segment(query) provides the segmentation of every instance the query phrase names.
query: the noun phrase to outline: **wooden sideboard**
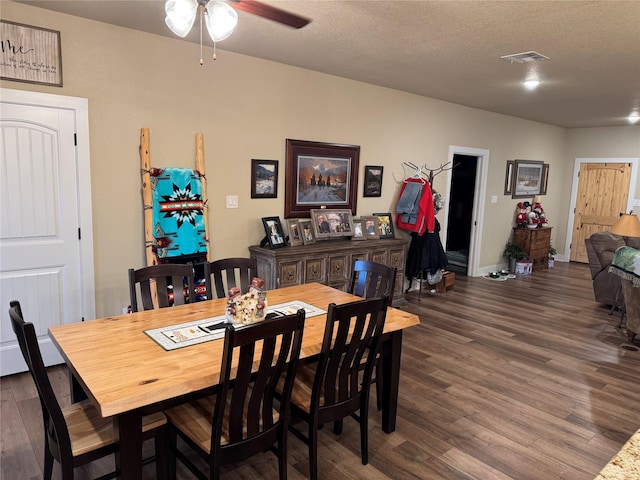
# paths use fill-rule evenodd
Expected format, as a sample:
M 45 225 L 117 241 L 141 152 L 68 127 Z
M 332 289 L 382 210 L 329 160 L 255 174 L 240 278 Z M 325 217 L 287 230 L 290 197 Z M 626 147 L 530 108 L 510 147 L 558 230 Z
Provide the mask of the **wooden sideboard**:
M 319 241 L 311 245 L 295 246 L 273 249 L 267 247 L 253 246 L 249 247 L 251 257 L 257 260 L 258 275 L 264 280 L 267 290 L 306 283 L 317 282 L 345 291 L 348 287 L 353 260 L 368 260 L 398 268 L 394 287 L 393 306 L 404 304 L 403 287 L 407 241 L 403 239 L 386 239 L 354 241 L 341 239 L 333 240 Z
M 529 256 L 529 259 L 533 261 L 532 271 L 548 269 L 548 264 L 549 250 L 551 243 L 551 233 L 552 227 L 545 227 L 543 228 L 530 229 L 528 228 L 513 228 L 513 241 L 525 250 Z

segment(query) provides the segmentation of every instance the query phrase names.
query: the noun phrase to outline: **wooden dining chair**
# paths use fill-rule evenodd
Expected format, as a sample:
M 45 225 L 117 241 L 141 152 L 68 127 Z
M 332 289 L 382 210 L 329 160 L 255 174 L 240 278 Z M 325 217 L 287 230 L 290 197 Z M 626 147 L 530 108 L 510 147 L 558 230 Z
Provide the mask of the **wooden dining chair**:
M 321 426 L 329 422 L 334 422 L 334 433 L 341 434 L 343 418 L 350 416 L 359 422 L 360 428 L 361 450 L 362 463 L 366 465 L 368 461 L 368 410 L 370 382 L 376 354 L 379 348 L 381 335 L 384 327 L 388 297 L 383 297 L 357 301 L 341 305 L 329 304 L 325 330 L 321 352 L 317 363 L 301 365 L 297 373 L 291 397 L 291 407 L 292 417 L 299 417 L 307 423 L 308 429 L 306 434 L 290 423 L 289 430 L 308 445 L 310 476 L 312 480 L 317 480 L 318 431 Z M 365 369 L 361 370 L 360 365 L 365 362 Z
M 48 376 L 41 354 L 34 325 L 24 321 L 20 303 L 11 300 L 9 312 L 11 323 L 24 359 L 29 369 L 39 395 L 43 419 L 44 435 L 44 456 L 43 479 L 51 480 L 54 459 L 60 464 L 62 480 L 70 480 L 74 478 L 74 469 L 116 452 L 117 446 L 114 441 L 113 418 L 103 418 L 88 399 L 62 408 L 56 397 Z M 167 479 L 168 466 L 167 423 L 165 416 L 161 411 L 144 417 L 142 423 L 143 439 L 155 438 L 155 456 L 142 461 L 146 464 L 156 460 L 156 478 Z M 100 478 L 115 478 L 114 473 Z
M 246 293 L 253 277 L 257 277 L 257 266 L 255 258 L 240 258 L 227 258 L 205 263 L 205 279 L 208 299 L 223 298 L 227 296 L 230 288 L 235 287 L 239 287 L 242 293 Z
M 128 269 L 130 298 L 131 306 L 133 312 L 139 311 L 137 288 L 139 288 L 142 302 L 142 310 L 151 310 L 155 308 L 153 297 L 153 283 L 157 293 L 157 308 L 163 308 L 172 305 L 181 305 L 195 300 L 194 273 L 192 264 L 161 264 L 141 268 L 136 270 Z M 184 290 L 186 280 L 188 299 L 185 299 Z
M 349 293 L 365 298 L 388 296 L 390 306 L 394 295 L 395 280 L 397 273 L 397 268 L 371 261 L 355 260 L 349 284 Z M 376 386 L 376 399 L 378 411 L 382 409 L 383 388 L 382 377 L 382 363 L 378 356 L 375 363 L 375 376 L 370 382 Z
M 218 393 L 174 407 L 166 411 L 170 427 L 170 473 L 174 479 L 177 458 L 200 479 L 220 479 L 220 465 L 237 462 L 270 449 L 278 456 L 279 480 L 287 480 L 287 438 L 290 396 L 297 367 L 306 312 L 301 309 L 295 314 L 268 320 L 236 329 L 230 325 L 226 328 Z M 209 476 L 205 476 L 176 445 L 177 436 L 181 438 L 208 462 Z M 274 404 L 274 394 L 279 383 L 283 385 L 278 405 Z M 232 372 L 232 364 L 236 365 L 237 359 L 237 366 Z

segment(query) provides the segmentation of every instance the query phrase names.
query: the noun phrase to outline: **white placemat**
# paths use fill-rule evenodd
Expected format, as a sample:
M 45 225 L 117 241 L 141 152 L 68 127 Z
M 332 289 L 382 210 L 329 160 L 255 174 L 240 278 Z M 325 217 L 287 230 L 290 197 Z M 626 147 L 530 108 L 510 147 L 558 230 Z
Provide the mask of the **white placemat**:
M 144 331 L 148 336 L 166 350 L 170 350 L 198 344 L 222 338 L 225 336 L 225 328 L 228 324 L 225 315 L 213 317 L 193 321 Z M 307 318 L 327 313 L 326 310 L 321 309 L 302 301 L 295 300 L 290 302 L 275 305 L 267 307 L 267 314 L 274 314 L 277 316 L 282 316 L 296 313 L 298 309 L 304 309 Z M 241 328 L 244 326 L 237 326 L 234 328 Z

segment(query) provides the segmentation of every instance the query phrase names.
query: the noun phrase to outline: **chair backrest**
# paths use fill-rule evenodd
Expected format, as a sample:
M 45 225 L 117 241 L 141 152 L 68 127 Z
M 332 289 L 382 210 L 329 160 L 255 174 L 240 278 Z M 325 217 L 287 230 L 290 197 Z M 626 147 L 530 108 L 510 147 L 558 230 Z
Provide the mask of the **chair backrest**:
M 388 296 L 391 303 L 394 293 L 394 286 L 397 268 L 388 266 L 380 263 L 370 261 L 356 260 L 353 267 L 348 292 L 366 299 L 368 298 Z
M 246 293 L 250 284 L 252 278 L 257 276 L 257 264 L 255 258 L 227 258 L 205 263 L 205 277 L 208 299 L 221 298 L 226 297 L 230 288 L 235 287 L 239 287 L 242 293 Z
M 139 311 L 137 290 L 136 286 L 139 285 L 142 304 L 142 310 L 150 310 L 154 308 L 152 285 L 155 284 L 158 308 L 163 308 L 172 305 L 179 305 L 187 303 L 184 293 L 185 279 L 187 284 L 187 293 L 189 303 L 195 299 L 194 278 L 193 266 L 189 264 L 160 264 L 141 268 L 137 270 L 128 269 L 131 308 L 135 312 Z
M 16 301 L 11 301 L 9 312 L 12 328 L 16 336 L 22 354 L 37 389 L 42 409 L 44 431 L 49 433 L 52 438 L 56 440 L 57 451 L 53 450 L 55 456 L 61 461 L 68 461 L 73 457 L 68 428 L 63 414 L 49 379 L 41 354 L 34 325 L 24 321 L 20 303 Z M 52 449 L 56 446 L 50 444 Z
M 211 468 L 219 466 L 221 451 L 223 456 L 222 463 L 235 462 L 264 451 L 278 441 L 278 434 L 286 433 L 288 426 L 289 406 L 301 345 L 305 316 L 302 308 L 295 314 L 268 320 L 245 327 L 235 328 L 231 325 L 226 328 L 219 389 L 213 414 L 211 449 Z M 274 395 L 280 382 L 283 394 L 279 397 L 279 414 L 274 419 Z M 228 444 L 220 444 L 223 430 L 228 433 Z M 237 366 L 232 373 L 232 364 L 236 365 L 233 356 L 237 358 Z
M 329 304 L 327 318 L 322 347 L 311 395 L 311 416 L 317 415 L 319 424 L 338 420 L 356 411 L 368 402 L 372 371 L 379 348 L 381 336 L 384 326 L 389 298 L 385 296 L 352 302 L 339 305 Z M 364 363 L 364 373 L 360 376 L 361 367 Z

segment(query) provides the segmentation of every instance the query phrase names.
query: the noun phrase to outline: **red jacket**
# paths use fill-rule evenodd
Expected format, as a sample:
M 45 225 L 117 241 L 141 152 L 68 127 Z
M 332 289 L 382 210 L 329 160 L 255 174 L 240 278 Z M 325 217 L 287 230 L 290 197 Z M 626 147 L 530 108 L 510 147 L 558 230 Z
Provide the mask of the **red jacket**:
M 403 215 L 399 212 L 396 218 L 396 225 L 400 228 L 407 231 L 416 232 L 421 236 L 427 231 L 432 233 L 435 229 L 435 214 L 432 191 L 428 182 L 417 178 L 407 178 L 403 184 L 400 193 L 401 197 L 408 182 L 424 183 L 418 204 L 417 221 L 413 224 L 403 221 Z

